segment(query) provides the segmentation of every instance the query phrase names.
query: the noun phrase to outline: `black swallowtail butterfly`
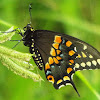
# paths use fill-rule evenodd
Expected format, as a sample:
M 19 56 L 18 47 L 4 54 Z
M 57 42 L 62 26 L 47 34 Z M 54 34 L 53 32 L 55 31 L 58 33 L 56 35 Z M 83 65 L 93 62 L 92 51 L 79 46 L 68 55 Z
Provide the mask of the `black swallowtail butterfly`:
M 39 68 L 41 71 L 44 67 L 46 77 L 49 82 L 52 82 L 55 88 L 58 89 L 63 86 L 65 86 L 69 84 L 71 84 L 78 94 L 79 94 L 73 82 L 72 77 L 72 76 L 77 70 L 92 69 L 100 68 L 100 54 L 95 48 L 84 42 L 78 39 L 71 36 L 60 33 L 55 32 L 46 30 L 33 30 L 33 29 L 29 23 L 25 28 L 26 28 L 26 30 L 23 36 L 24 45 L 29 47 L 30 53 L 35 54 L 35 56 L 33 56 L 33 58 L 36 64 Z
M 44 67 L 44 69 L 46 77 L 49 82 L 52 82 L 55 88 L 58 89 L 69 84 L 72 85 L 75 90 L 78 94 L 79 96 L 79 94 L 76 88 L 72 79 L 73 74 L 77 71 L 80 70 L 89 69 L 93 69 L 100 68 L 100 54 L 95 48 L 84 42 L 78 39 L 71 36 L 60 33 L 55 32 L 46 30 L 34 30 L 31 26 L 31 24 L 27 24 L 26 28 L 25 26 L 24 29 L 25 30 L 24 34 L 21 34 L 22 38 L 23 41 L 25 46 L 28 46 L 31 54 L 34 54 L 33 58 L 36 64 L 41 71 Z

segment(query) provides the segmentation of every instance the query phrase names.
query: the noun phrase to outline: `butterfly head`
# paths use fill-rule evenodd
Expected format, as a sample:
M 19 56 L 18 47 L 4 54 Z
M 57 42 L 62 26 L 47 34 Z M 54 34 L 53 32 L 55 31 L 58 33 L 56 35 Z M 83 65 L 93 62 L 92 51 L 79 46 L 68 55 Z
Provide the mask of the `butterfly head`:
M 30 46 L 33 38 L 34 38 L 34 30 L 31 25 L 32 24 L 28 24 L 22 29 L 26 32 L 24 32 L 22 40 L 24 41 L 24 45 L 26 46 Z
M 33 29 L 31 25 L 32 24 L 28 24 L 22 29 L 25 31 L 29 30 L 33 31 Z

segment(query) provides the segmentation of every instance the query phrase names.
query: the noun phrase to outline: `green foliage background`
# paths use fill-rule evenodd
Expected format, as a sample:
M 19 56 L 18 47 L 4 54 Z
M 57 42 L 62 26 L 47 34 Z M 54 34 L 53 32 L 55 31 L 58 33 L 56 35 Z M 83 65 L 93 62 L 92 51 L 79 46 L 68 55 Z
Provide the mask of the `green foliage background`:
M 36 29 L 50 30 L 62 33 L 65 33 L 78 38 L 90 44 L 96 48 L 100 51 L 100 25 L 99 27 L 100 21 L 100 1 L 98 0 L 0 0 L 0 30 L 4 31 L 8 29 L 12 26 L 16 26 L 22 29 L 25 25 L 30 22 L 30 19 L 28 9 L 29 4 L 32 3 L 32 21 L 33 27 L 36 31 Z M 100 96 L 97 96 L 95 93 L 91 92 L 94 90 L 95 92 L 95 89 L 99 95 L 100 93 L 100 77 L 99 79 L 100 74 L 100 70 L 86 71 L 81 71 L 81 72 L 92 87 L 92 91 L 91 90 L 89 86 L 88 86 L 83 79 L 79 79 L 83 77 L 80 77 L 77 71 L 74 76 L 74 81 L 79 92 L 81 96 L 80 99 L 74 90 L 71 86 L 67 86 L 59 90 L 55 90 L 52 85 L 52 84 L 47 81 L 44 74 L 44 71 L 39 71 L 38 67 L 33 71 L 37 73 L 39 73 L 43 78 L 45 80 L 40 83 L 38 82 L 32 82 L 34 81 L 30 79 L 26 79 L 14 74 L 14 73 L 9 70 L 4 66 L 0 63 L 0 100 L 96 100 L 100 100 Z M 26 47 L 21 43 L 15 48 L 14 49 L 21 52 L 29 52 L 28 47 Z M 7 47 L 11 48 L 17 43 L 10 41 L 5 42 L 7 43 L 1 44 Z M 19 39 L 20 41 L 21 37 L 17 34 L 13 36 L 12 40 Z M 30 62 L 35 66 L 36 66 L 33 60 Z

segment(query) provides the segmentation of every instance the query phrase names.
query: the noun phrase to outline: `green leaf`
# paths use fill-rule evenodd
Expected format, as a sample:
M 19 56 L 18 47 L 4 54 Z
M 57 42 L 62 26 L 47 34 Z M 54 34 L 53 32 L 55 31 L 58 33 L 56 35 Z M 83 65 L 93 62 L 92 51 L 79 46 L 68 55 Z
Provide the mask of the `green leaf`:
M 33 54 L 26 53 L 22 53 L 15 50 L 9 49 L 3 46 L 0 46 L 0 53 L 4 54 L 10 57 L 12 57 L 23 60 L 28 61 L 30 60 Z
M 34 73 L 22 67 L 15 63 L 8 57 L 0 53 L 0 60 L 3 64 L 4 65 L 16 74 L 26 78 L 34 79 L 32 80 L 36 81 L 41 81 L 42 79 L 40 76 L 40 75 Z
M 6 42 L 6 41 L 11 39 L 11 38 L 15 33 L 14 31 L 13 33 L 14 27 L 12 26 L 9 30 L 5 31 L 1 36 L 0 34 L 0 43 Z M 0 33 L 2 33 L 1 31 Z
M 93 93 L 98 99 L 99 100 L 100 100 L 100 95 L 91 85 L 88 81 L 83 75 L 81 72 L 77 72 L 76 74 L 85 84 Z

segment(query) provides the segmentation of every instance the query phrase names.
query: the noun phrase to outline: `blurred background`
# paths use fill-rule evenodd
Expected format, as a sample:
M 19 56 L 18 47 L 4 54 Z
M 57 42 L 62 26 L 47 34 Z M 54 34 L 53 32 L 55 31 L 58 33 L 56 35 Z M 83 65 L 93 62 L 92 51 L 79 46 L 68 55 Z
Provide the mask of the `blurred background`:
M 98 0 L 0 0 L 0 31 L 4 31 L 8 29 L 12 26 L 16 26 L 21 29 L 25 26 L 30 22 L 29 10 L 28 7 L 31 2 L 32 4 L 32 22 L 33 28 L 39 30 L 39 29 L 46 30 L 50 30 L 61 33 L 65 33 L 80 39 L 90 44 L 100 51 L 100 1 Z M 46 80 L 44 71 L 40 71 L 37 67 L 34 71 L 32 71 L 40 74 L 44 80 L 45 81 L 39 82 L 34 82 L 33 80 L 29 79 L 22 78 L 21 76 L 15 75 L 15 74 L 0 63 L 0 100 L 98 100 L 98 96 L 92 92 L 86 84 L 79 77 L 76 72 L 74 76 L 74 81 L 79 92 L 81 96 L 82 97 L 79 97 L 71 86 L 67 86 L 62 88 L 59 90 L 55 90 L 51 83 L 50 83 Z M 100 93 L 100 70 L 87 70 L 85 71 L 81 71 L 81 72 L 88 81 L 91 86 L 92 86 L 94 90 L 96 90 L 99 95 Z M 21 52 L 25 52 L 29 53 L 29 48 L 24 46 L 22 42 L 16 47 L 13 49 Z M 0 44 L 2 45 L 11 48 L 16 44 L 16 42 L 8 41 L 6 43 Z M 17 34 L 13 36 L 12 40 L 17 39 L 21 40 L 21 36 Z M 36 66 L 33 60 L 30 62 L 35 66 Z

